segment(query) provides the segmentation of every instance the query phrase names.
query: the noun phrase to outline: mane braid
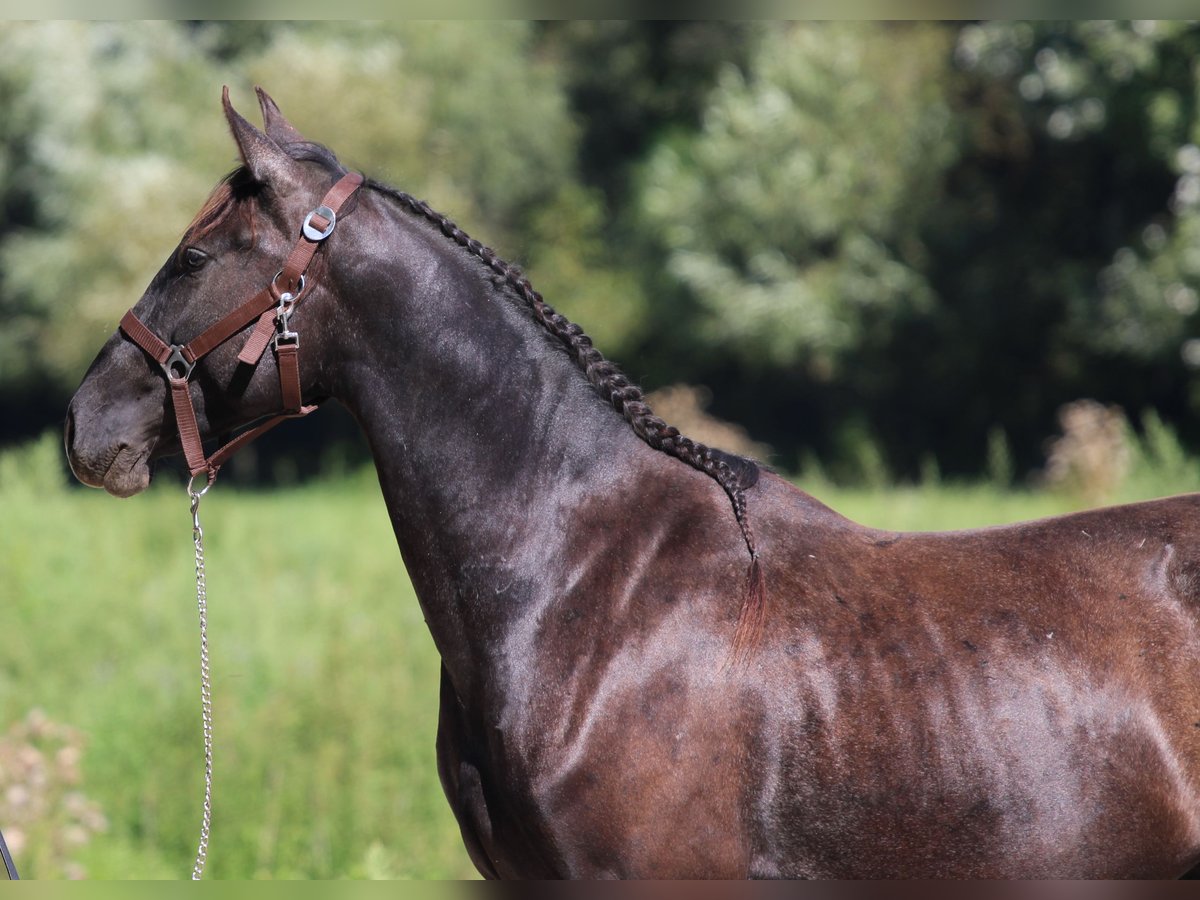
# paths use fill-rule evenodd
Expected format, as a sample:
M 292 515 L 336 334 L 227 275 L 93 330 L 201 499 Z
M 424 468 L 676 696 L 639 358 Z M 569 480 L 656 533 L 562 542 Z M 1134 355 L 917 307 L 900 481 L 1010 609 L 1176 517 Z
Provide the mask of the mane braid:
M 685 436 L 653 414 L 641 390 L 597 350 L 582 329 L 548 306 L 519 268 L 504 261 L 489 247 L 470 237 L 450 219 L 432 209 L 427 203 L 399 190 L 368 179 L 368 186 L 392 198 L 438 227 L 441 232 L 481 260 L 529 305 L 537 321 L 563 343 L 596 390 L 620 412 L 638 436 L 651 447 L 676 458 L 707 475 L 719 484 L 728 496 L 750 557 L 746 588 L 734 639 L 735 656 L 742 656 L 757 646 L 765 620 L 765 582 L 754 535 L 747 514 L 746 501 L 738 473 L 710 447 Z

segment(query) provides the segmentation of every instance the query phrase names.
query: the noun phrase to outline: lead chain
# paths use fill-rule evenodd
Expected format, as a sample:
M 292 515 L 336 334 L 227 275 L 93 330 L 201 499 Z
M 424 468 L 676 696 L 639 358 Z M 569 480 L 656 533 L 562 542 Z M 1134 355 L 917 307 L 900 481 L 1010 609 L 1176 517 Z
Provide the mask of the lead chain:
M 213 767 L 212 714 L 211 690 L 207 630 L 207 603 L 204 561 L 203 532 L 199 518 L 199 506 L 201 498 L 211 485 L 211 480 L 201 491 L 193 491 L 189 482 L 188 491 L 191 501 L 195 558 L 196 585 L 200 632 L 200 658 L 202 713 L 205 765 L 203 811 L 198 849 L 192 872 L 192 880 L 198 880 L 202 878 L 207 856 L 211 819 L 211 792 Z

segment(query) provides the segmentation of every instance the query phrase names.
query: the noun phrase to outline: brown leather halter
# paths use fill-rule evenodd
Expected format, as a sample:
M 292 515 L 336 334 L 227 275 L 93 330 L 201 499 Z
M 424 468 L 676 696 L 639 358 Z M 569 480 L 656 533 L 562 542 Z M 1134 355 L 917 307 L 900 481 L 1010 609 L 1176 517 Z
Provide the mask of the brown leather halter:
M 306 215 L 298 238 L 286 262 L 269 285 L 186 344 L 169 344 L 162 340 L 129 309 L 118 326 L 124 335 L 154 359 L 161 367 L 169 385 L 176 422 L 189 474 L 194 477 L 204 471 L 211 485 L 219 469 L 237 450 L 288 418 L 303 417 L 318 408 L 302 404 L 298 359 L 299 334 L 292 330 L 290 320 L 296 304 L 306 295 L 305 273 L 323 241 L 333 233 L 341 208 L 364 181 L 360 173 L 347 173 L 334 184 L 317 207 Z M 255 320 L 259 320 L 237 358 L 242 364 L 257 365 L 269 343 L 274 346 L 280 380 L 283 412 L 242 433 L 206 458 L 191 398 L 188 382 L 197 362 Z

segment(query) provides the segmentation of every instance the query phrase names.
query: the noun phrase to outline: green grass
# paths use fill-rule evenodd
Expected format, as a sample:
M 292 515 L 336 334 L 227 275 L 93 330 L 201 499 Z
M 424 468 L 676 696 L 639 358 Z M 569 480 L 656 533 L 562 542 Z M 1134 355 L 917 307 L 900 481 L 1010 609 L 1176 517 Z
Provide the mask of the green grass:
M 213 827 L 208 870 L 215 877 L 367 877 L 455 878 L 474 875 L 435 774 L 438 659 L 398 554 L 378 488 L 372 476 L 275 493 L 234 492 L 219 484 L 203 501 L 201 512 L 206 534 L 216 752 Z M 198 645 L 190 521 L 186 496 L 178 484 L 163 485 L 126 502 L 85 490 L 39 489 L 0 470 L 0 595 L 4 626 L 0 633 L 0 731 L 34 707 L 85 732 L 82 791 L 106 813 L 110 827 L 75 854 L 91 878 L 183 877 L 189 874 L 200 822 L 202 748 L 199 724 Z M 29 849 L 19 861 L 28 876 L 57 876 L 59 862 Z M 0 821 L 6 832 L 20 822 Z
M 372 472 L 341 480 L 274 492 L 239 491 L 220 483 L 202 502 L 207 549 L 216 751 L 213 830 L 208 871 L 215 877 L 369 877 L 453 878 L 474 876 L 437 779 L 434 755 L 438 660 L 402 565 Z M 187 877 L 197 841 L 202 785 L 197 633 L 190 520 L 182 486 L 171 480 L 128 502 L 62 484 L 56 440 L 47 439 L 25 450 L 0 455 L 0 732 L 35 708 L 86 735 L 80 790 L 104 811 L 109 827 L 81 848 L 61 852 L 29 846 L 18 860 L 28 876 L 59 876 L 69 856 L 93 878 Z M 1043 492 L 1002 490 L 986 484 L 850 490 L 819 482 L 808 486 L 817 497 L 860 523 L 891 529 L 930 530 L 994 524 L 1069 511 L 1079 502 Z M 1181 456 L 1170 471 L 1170 483 L 1133 477 L 1122 500 L 1194 487 L 1196 466 Z M 1 828 L 30 827 L 0 798 Z
M 1075 499 L 1043 492 L 1000 490 L 986 483 L 966 483 L 954 485 L 922 486 L 893 486 L 883 490 L 815 485 L 809 492 L 845 516 L 860 524 L 895 531 L 931 531 L 970 528 L 1009 523 L 1065 513 L 1080 508 Z

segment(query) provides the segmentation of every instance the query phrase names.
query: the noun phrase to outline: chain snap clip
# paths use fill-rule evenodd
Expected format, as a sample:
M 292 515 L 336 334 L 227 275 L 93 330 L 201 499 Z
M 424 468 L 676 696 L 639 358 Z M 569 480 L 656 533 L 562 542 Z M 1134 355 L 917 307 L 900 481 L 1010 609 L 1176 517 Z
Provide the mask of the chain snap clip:
M 276 332 L 273 338 L 273 344 L 276 350 L 282 344 L 299 345 L 299 334 L 291 328 L 291 318 L 297 301 L 304 292 L 306 284 L 305 277 L 302 273 L 295 291 L 283 291 L 278 294 L 278 304 L 276 310 Z M 273 287 L 282 273 L 282 269 L 272 281 Z

